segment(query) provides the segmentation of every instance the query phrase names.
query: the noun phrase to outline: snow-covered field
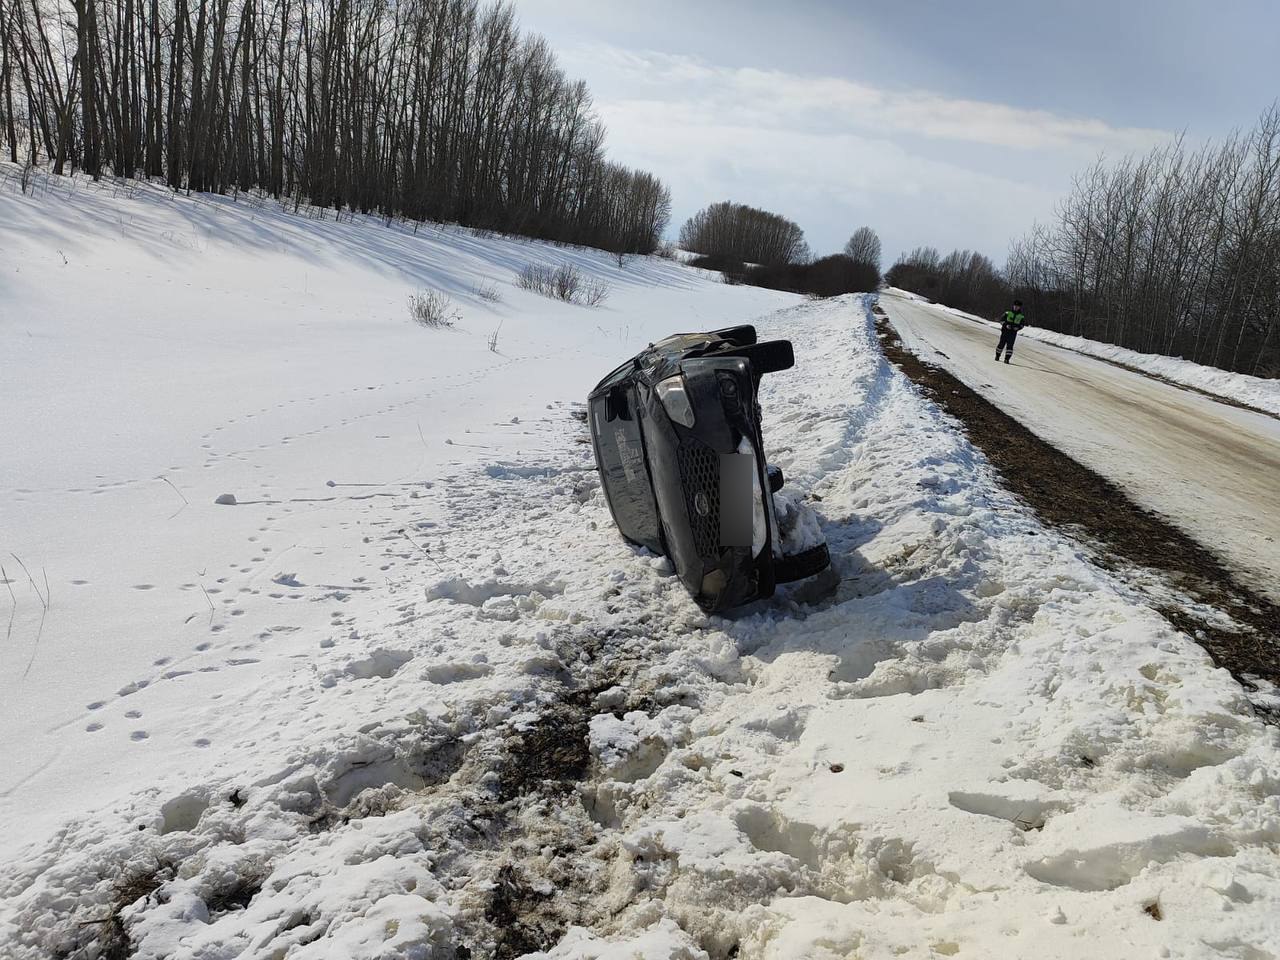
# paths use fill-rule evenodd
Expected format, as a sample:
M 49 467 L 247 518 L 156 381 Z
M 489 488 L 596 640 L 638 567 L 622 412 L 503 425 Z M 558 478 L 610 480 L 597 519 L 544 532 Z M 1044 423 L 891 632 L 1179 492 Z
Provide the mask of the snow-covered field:
M 0 854 L 47 833 L 63 817 L 130 793 L 140 781 L 198 775 L 244 758 L 236 731 L 267 740 L 277 735 L 234 701 L 255 702 L 274 682 L 312 668 L 318 647 L 365 635 L 367 616 L 382 614 L 391 587 L 420 588 L 405 560 L 436 539 L 423 524 L 442 521 L 451 505 L 439 484 L 445 473 L 528 457 L 548 447 L 543 423 L 569 424 L 569 410 L 601 375 L 646 342 L 677 329 L 724 325 L 794 300 L 768 291 L 727 289 L 715 275 L 644 257 L 621 266 L 603 254 L 443 229 L 319 222 L 224 198 L 175 198 L 164 190 L 104 186 L 56 180 L 37 200 L 0 192 L 0 438 L 0 559 L 17 603 L 0 587 L 4 658 L 0 665 Z M 611 285 L 610 298 L 600 310 L 560 303 L 517 288 L 515 274 L 528 263 L 571 264 Z M 454 330 L 425 330 L 410 322 L 406 298 L 422 289 L 442 289 L 463 314 Z M 477 296 L 491 285 L 500 302 Z M 239 506 L 214 504 L 226 492 Z
M 35 959 L 127 940 L 137 957 L 418 957 L 691 958 L 1272 956 L 1280 949 L 1280 732 L 1253 718 L 1237 684 L 1132 594 L 1000 490 L 981 455 L 880 356 L 864 296 L 807 304 L 663 262 L 635 259 L 622 269 L 601 255 L 432 229 L 416 237 L 370 225 L 321 225 L 231 204 L 83 191 L 69 200 L 0 198 L 3 435 L 19 439 L 0 469 L 0 540 L 18 603 L 3 669 L 4 858 L 0 886 L 0 955 Z M 831 593 L 795 591 L 731 619 L 701 615 L 659 558 L 625 547 L 611 526 L 575 407 L 590 383 L 647 338 L 756 317 L 763 333 L 793 339 L 798 368 L 765 380 L 766 445 L 822 518 L 840 580 Z M 510 285 L 520 265 L 568 258 L 614 285 L 604 310 L 556 305 Z M 404 297 L 423 285 L 448 288 L 464 311 L 457 331 L 420 331 L 405 318 Z M 504 298 L 495 306 L 468 293 L 488 275 Z M 501 317 L 500 355 L 484 346 Z M 13 574 L 10 550 L 34 576 Z
M 1117 363 L 1172 382 L 1197 389 L 1213 396 L 1234 401 L 1264 412 L 1280 416 L 1280 380 L 1262 378 L 1227 371 L 1174 357 L 1142 353 L 1114 345 L 1060 333 L 1035 326 L 1033 316 L 1031 325 L 1019 335 L 1039 340 L 1084 354 Z M 939 304 L 938 309 L 973 320 L 994 323 L 991 318 L 985 318 Z M 896 295 L 917 300 L 925 299 L 904 290 L 890 288 Z

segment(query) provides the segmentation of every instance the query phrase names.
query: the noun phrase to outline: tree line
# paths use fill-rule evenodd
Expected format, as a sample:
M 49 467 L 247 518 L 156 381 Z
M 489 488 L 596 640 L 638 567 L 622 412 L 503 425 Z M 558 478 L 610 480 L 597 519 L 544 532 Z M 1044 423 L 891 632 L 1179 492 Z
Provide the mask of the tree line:
M 888 272 L 888 282 L 959 308 L 993 317 L 1015 296 L 1023 300 L 1033 324 L 1147 353 L 1179 356 L 1195 362 L 1262 377 L 1280 377 L 1280 123 L 1280 106 L 1272 106 L 1251 130 L 1194 149 L 1179 139 L 1141 155 L 1110 164 L 1100 161 L 1076 177 L 1053 222 L 1037 226 L 1013 244 L 1003 273 L 986 258 L 963 250 L 942 258 L 932 248 L 920 248 L 900 258 Z
M 885 279 L 890 286 L 899 287 L 959 309 L 983 315 L 991 315 L 1007 306 L 1011 293 L 1003 275 L 990 259 L 974 250 L 955 250 L 943 257 L 936 248 L 922 245 L 903 255 L 887 271 Z
M 586 84 L 566 78 L 544 38 L 520 32 L 510 4 L 462 0 L 70 0 L 69 11 L 60 0 L 0 0 L 0 147 L 14 163 L 48 164 L 57 175 L 77 168 L 92 176 L 163 178 L 174 189 L 221 192 L 255 189 L 300 203 L 463 224 L 627 252 L 650 252 L 658 246 L 670 216 L 670 192 L 655 176 L 608 162 L 604 149 L 605 129 L 593 112 Z
M 1036 229 L 1013 246 L 1007 268 L 1009 282 L 1053 328 L 1146 352 L 1174 355 L 1230 370 L 1264 376 L 1280 376 L 1280 170 L 1280 108 L 1273 106 L 1252 130 L 1193 150 L 1179 140 L 1109 167 L 1100 162 L 1077 177 L 1055 223 Z
M 778 214 L 732 202 L 719 202 L 708 206 L 691 217 L 681 228 L 678 245 L 683 249 L 706 256 L 751 264 L 775 266 L 809 261 L 810 255 L 803 231 L 798 224 Z
M 876 289 L 880 282 L 880 240 L 871 227 L 859 227 L 840 253 L 814 259 L 800 226 L 782 215 L 729 201 L 711 204 L 691 217 L 680 230 L 680 247 L 701 255 L 690 262 L 697 266 L 721 271 L 727 281 L 825 297 Z

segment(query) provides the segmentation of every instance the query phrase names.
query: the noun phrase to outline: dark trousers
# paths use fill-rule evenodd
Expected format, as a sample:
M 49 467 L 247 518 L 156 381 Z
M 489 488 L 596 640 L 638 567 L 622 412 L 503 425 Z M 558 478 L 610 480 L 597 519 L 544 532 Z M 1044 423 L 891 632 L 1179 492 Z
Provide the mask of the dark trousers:
M 1007 325 L 1002 327 L 1000 338 L 996 351 L 997 358 L 1004 349 L 1011 355 L 1018 333 L 1019 328 Z

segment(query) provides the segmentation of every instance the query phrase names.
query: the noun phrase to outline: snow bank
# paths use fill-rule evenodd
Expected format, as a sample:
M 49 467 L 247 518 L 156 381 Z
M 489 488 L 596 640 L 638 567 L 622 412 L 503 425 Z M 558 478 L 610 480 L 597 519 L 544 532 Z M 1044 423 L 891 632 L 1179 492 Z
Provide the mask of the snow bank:
M 1142 353 L 1113 345 L 1043 329 L 1033 325 L 1020 334 L 1080 353 L 1123 365 L 1166 380 L 1202 391 L 1213 396 L 1236 402 L 1280 417 L 1280 380 L 1261 378 L 1227 371 L 1174 357 Z M 994 321 L 936 303 L 938 308 L 954 315 L 983 322 Z M 925 299 L 907 291 L 890 288 L 895 294 L 920 301 Z

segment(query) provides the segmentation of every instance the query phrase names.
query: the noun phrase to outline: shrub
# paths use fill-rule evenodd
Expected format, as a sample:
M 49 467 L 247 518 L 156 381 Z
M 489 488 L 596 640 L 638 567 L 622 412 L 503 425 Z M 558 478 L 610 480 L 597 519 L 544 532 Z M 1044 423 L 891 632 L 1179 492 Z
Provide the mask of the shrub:
M 591 278 L 586 283 L 583 289 L 581 302 L 590 307 L 600 307 L 608 297 L 610 290 L 609 286 L 602 280 L 598 278 Z
M 452 328 L 461 317 L 450 298 L 442 292 L 434 290 L 428 290 L 411 295 L 408 300 L 410 315 L 413 321 L 424 327 L 436 329 L 441 328 Z
M 522 289 L 528 290 L 550 296 L 552 269 L 546 266 L 529 264 L 525 266 L 517 276 L 517 285 Z
M 727 284 L 740 284 L 746 280 L 747 268 L 743 262 L 730 257 L 712 256 L 698 256 L 688 261 L 688 265 L 702 269 L 717 270 L 721 272 Z
M 473 292 L 476 297 L 486 302 L 493 303 L 500 303 L 502 299 L 501 295 L 495 283 L 486 280 L 478 284 L 473 288 Z
M 566 302 L 577 302 L 582 288 L 582 276 L 577 269 L 569 265 L 565 265 L 553 272 L 551 280 L 552 286 L 552 296 Z
M 807 263 L 747 266 L 731 259 L 716 257 L 701 257 L 690 261 L 690 265 L 720 271 L 726 284 L 745 284 L 820 297 L 829 297 L 854 292 L 869 292 L 877 289 L 880 281 L 878 271 L 869 264 L 859 263 L 841 253 Z
M 523 268 L 517 276 L 517 286 L 560 301 L 596 307 L 602 305 L 611 290 L 603 280 L 585 277 L 576 267 L 567 264 L 555 269 L 548 266 L 531 264 Z

